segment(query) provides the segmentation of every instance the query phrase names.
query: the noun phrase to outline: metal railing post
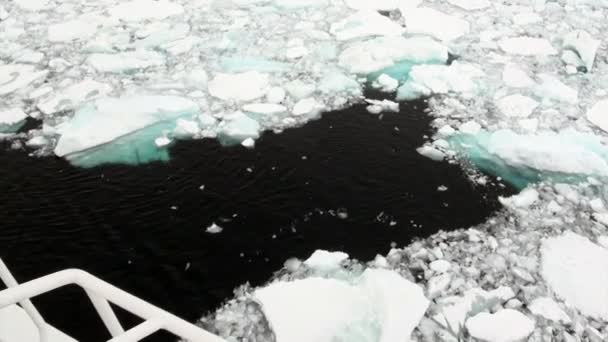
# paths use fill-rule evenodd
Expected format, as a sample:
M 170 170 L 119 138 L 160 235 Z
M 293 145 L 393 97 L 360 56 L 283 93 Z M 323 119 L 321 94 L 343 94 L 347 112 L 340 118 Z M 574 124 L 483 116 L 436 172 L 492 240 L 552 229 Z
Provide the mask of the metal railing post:
M 95 308 L 98 314 L 113 338 L 119 336 L 125 332 L 124 328 L 123 328 L 110 305 L 108 301 L 94 293 L 91 290 L 85 289 L 86 294 L 87 294 Z
M 28 299 L 24 299 L 20 301 L 19 300 L 19 304 L 32 320 L 38 329 L 40 341 L 43 342 L 48 342 L 48 336 L 47 325 L 45 321 L 39 312 L 35 307 L 32 302 Z M 15 287 L 19 285 L 18 283 L 6 265 L 0 257 L 0 278 L 8 288 Z M 0 305 L 0 309 L 4 306 Z

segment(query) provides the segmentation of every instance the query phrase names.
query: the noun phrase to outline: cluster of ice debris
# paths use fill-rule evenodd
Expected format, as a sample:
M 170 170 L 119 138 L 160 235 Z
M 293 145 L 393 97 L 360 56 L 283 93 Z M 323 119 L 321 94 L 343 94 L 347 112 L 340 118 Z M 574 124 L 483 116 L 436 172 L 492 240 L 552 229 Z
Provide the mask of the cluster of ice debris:
M 174 139 L 195 138 L 218 138 L 225 143 L 242 143 L 250 148 L 263 130 L 278 131 L 305 123 L 325 111 L 342 108 L 355 101 L 363 101 L 363 89 L 368 85 L 394 92 L 413 65 L 422 64 L 445 64 L 448 59 L 448 47 L 419 30 L 405 28 L 399 14 L 416 5 L 418 1 L 389 2 L 379 7 L 352 0 L 133 0 L 125 1 L 15 0 L 1 3 L 0 10 L 0 130 L 17 148 L 24 144 L 37 149 L 38 154 L 54 153 L 79 165 L 88 166 L 106 162 L 136 163 L 167 158 L 166 148 Z M 370 112 L 395 111 L 399 105 L 391 101 L 370 101 Z M 28 116 L 43 121 L 41 128 L 14 135 Z M 390 17 L 377 12 L 383 8 L 392 11 Z
M 604 34 L 608 27 L 608 3 L 604 0 L 518 0 L 506 2 L 482 0 L 132 0 L 126 1 L 14 0 L 0 5 L 0 131 L 18 147 L 24 142 L 43 154 L 53 152 L 83 166 L 119 161 L 128 163 L 167 158 L 166 148 L 174 139 L 216 137 L 226 143 L 241 143 L 251 148 L 263 130 L 281 130 L 313 120 L 318 114 L 362 100 L 365 86 L 395 93 L 396 101 L 428 96 L 437 134 L 418 151 L 436 160 L 451 158 L 470 161 L 472 165 L 523 189 L 522 194 L 502 200 L 506 210 L 477 228 L 433 235 L 364 265 L 342 256 L 321 254 L 322 263 L 293 261 L 265 288 L 240 290 L 239 296 L 204 321 L 230 340 L 269 341 L 404 341 L 411 337 L 416 340 L 553 341 L 608 340 L 608 220 L 606 178 L 608 174 L 608 64 Z M 14 135 L 28 116 L 43 120 L 42 128 Z M 394 111 L 398 103 L 369 100 L 369 112 Z
M 385 256 L 378 255 L 374 261 L 365 263 L 349 259 L 345 253 L 317 251 L 307 260 L 290 259 L 269 284 L 259 288 L 244 286 L 235 291 L 236 296 L 217 311 L 201 319 L 202 325 L 231 341 L 314 341 L 318 342 L 357 341 L 488 341 L 492 342 L 521 341 L 606 341 L 608 337 L 608 231 L 605 226 L 608 222 L 608 188 L 591 179 L 576 185 L 566 184 L 541 183 L 509 198 L 500 198 L 506 207 L 499 215 L 476 227 L 449 232 L 440 232 L 428 238 L 416 241 L 401 249 L 394 248 Z

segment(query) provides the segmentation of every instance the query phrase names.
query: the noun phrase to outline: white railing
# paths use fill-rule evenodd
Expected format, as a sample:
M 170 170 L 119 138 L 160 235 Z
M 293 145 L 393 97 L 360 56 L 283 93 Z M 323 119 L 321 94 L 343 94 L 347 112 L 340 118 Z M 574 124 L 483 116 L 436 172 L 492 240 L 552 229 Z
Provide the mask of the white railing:
M 84 289 L 112 337 L 111 342 L 136 342 L 161 330 L 165 330 L 185 340 L 196 342 L 226 342 L 225 340 L 173 315 L 81 270 L 73 269 L 58 272 L 20 284 L 18 284 L 0 257 L 0 279 L 7 285 L 7 289 L 0 291 L 0 308 L 19 303 L 35 324 L 39 330 L 41 342 L 48 342 L 47 326 L 44 320 L 29 299 L 67 285 L 76 285 Z M 143 323 L 127 331 L 123 329 L 109 302 L 143 319 Z

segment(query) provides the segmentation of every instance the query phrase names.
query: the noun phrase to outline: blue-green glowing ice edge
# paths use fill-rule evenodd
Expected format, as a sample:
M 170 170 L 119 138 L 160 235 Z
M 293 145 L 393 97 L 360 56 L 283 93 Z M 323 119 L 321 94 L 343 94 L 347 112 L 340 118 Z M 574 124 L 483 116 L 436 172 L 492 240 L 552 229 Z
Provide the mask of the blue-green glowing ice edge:
M 608 148 L 601 143 L 600 137 L 589 133 L 582 133 L 571 130 L 566 130 L 559 133 L 548 132 L 531 135 L 517 134 L 507 129 L 494 132 L 482 131 L 475 135 L 467 134 L 456 134 L 448 138 L 451 148 L 463 157 L 469 160 L 475 167 L 484 172 L 501 178 L 508 183 L 518 189 L 523 189 L 529 184 L 547 180 L 562 183 L 576 183 L 584 181 L 589 177 L 605 180 L 608 176 Z

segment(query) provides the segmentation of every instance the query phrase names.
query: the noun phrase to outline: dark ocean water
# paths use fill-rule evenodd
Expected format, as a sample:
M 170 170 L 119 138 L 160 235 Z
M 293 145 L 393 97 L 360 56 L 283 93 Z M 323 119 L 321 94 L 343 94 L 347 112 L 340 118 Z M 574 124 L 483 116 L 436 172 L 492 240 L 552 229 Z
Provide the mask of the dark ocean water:
M 171 148 L 171 162 L 136 166 L 106 166 L 81 170 L 56 157 L 34 158 L 21 151 L 0 150 L 0 253 L 20 282 L 65 268 L 81 268 L 176 314 L 193 321 L 231 297 L 234 288 L 244 283 L 263 284 L 290 257 L 305 258 L 316 249 L 342 250 L 361 260 L 370 260 L 377 254 L 387 254 L 392 241 L 402 246 L 416 237 L 425 237 L 441 229 L 450 230 L 480 223 L 499 207 L 495 195 L 511 191 L 497 187 L 475 187 L 466 178 L 459 166 L 431 161 L 415 152 L 429 132 L 429 118 L 423 112 L 424 102 L 402 104 L 402 112 L 380 116 L 368 114 L 363 105 L 325 115 L 319 120 L 281 134 L 265 133 L 252 151 L 239 146 L 223 147 L 213 140 L 181 142 Z M 82 341 L 101 341 L 109 338 L 85 295 L 76 289 L 63 289 L 34 301 L 51 323 Z M 214 221 L 225 229 L 221 234 L 210 235 L 204 231 Z M 327 211 L 339 209 L 349 215 L 345 219 L 332 215 Z M 449 190 L 442 192 L 436 190 L 443 185 Z M 162 334 L 156 340 L 170 340 Z

